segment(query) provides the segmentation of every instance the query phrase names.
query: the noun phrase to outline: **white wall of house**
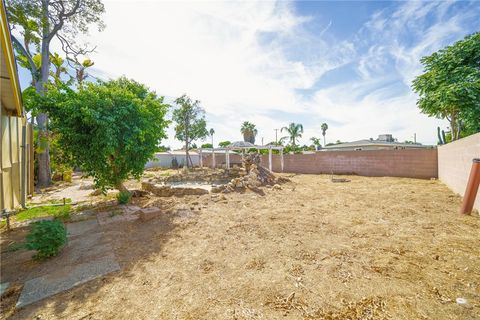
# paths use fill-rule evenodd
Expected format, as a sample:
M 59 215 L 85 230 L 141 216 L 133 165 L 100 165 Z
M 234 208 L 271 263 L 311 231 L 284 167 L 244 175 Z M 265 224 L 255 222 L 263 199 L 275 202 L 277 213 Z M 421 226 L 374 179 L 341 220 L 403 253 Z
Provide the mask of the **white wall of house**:
M 146 169 L 151 168 L 172 168 L 172 161 L 175 157 L 180 167 L 186 165 L 186 157 L 185 153 L 173 151 L 174 152 L 167 152 L 155 153 L 153 159 L 147 162 L 145 166 Z M 196 152 L 191 152 L 190 157 L 194 166 L 199 166 L 199 156 Z

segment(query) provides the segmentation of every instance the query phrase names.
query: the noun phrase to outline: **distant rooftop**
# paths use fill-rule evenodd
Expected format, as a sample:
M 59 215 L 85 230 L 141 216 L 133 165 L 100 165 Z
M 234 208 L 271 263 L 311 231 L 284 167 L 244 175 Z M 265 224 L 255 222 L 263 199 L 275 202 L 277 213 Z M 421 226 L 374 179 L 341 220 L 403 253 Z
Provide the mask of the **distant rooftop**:
M 377 139 L 366 139 L 350 142 L 341 143 L 324 147 L 320 150 L 328 151 L 335 150 L 367 150 L 390 149 L 399 149 L 422 148 L 431 148 L 434 146 L 427 145 L 423 145 L 419 143 L 410 142 L 406 143 L 399 142 L 394 139 L 392 134 L 380 134 Z

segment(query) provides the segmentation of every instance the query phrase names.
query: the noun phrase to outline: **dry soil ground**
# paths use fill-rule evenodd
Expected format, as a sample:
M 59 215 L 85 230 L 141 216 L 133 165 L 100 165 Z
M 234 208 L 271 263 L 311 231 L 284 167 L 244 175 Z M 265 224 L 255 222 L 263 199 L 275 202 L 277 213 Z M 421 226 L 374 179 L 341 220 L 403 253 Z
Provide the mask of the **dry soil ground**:
M 166 212 L 158 219 L 148 222 L 134 221 L 106 225 L 104 231 L 111 242 L 122 271 L 107 276 L 17 311 L 12 316 L 16 319 L 342 319 L 480 319 L 480 219 L 478 215 L 468 216 L 459 215 L 460 198 L 438 181 L 391 178 L 350 177 L 349 183 L 331 183 L 327 175 L 295 175 L 281 190 L 265 189 L 265 195 L 248 192 L 241 194 L 227 194 L 224 198 L 210 195 L 159 200 Z M 456 303 L 456 298 L 464 298 L 468 303 L 461 305 Z

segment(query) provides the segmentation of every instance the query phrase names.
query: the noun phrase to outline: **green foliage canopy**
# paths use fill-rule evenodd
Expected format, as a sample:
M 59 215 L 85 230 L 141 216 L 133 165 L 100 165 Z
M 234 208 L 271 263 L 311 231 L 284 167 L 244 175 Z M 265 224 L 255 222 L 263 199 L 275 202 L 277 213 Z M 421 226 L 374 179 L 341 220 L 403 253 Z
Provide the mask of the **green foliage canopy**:
M 450 127 L 453 141 L 460 138 L 463 129 L 464 134 L 472 134 L 480 131 L 480 31 L 468 36 L 452 45 L 438 51 L 429 56 L 423 57 L 420 62 L 424 65 L 424 73 L 416 78 L 413 82 L 413 90 L 420 95 L 417 105 L 423 113 L 437 118 L 446 119 L 450 122 Z
M 224 148 L 230 145 L 232 143 L 229 141 L 222 141 L 218 143 L 219 147 Z
M 65 150 L 71 157 L 73 164 L 82 168 L 86 174 L 93 177 L 97 187 L 103 190 L 112 187 L 125 191 L 122 182 L 130 176 L 138 177 L 142 174 L 145 164 L 156 151 L 161 140 L 166 137 L 165 130 L 169 123 L 165 118 L 169 106 L 163 102 L 163 97 L 159 97 L 145 86 L 137 82 L 123 78 L 95 84 L 89 83 L 84 86 L 76 93 L 71 91 L 63 96 L 60 103 L 50 105 L 50 113 L 52 117 L 54 126 L 59 135 L 59 142 Z
M 187 165 L 192 164 L 188 152 L 192 141 L 198 139 L 204 139 L 209 134 L 206 128 L 205 111 L 204 109 L 200 107 L 200 101 L 196 100 L 194 101 L 186 95 L 183 95 L 175 100 L 177 107 L 173 112 L 172 120 L 176 123 L 175 128 L 175 138 L 185 143 L 187 161 Z

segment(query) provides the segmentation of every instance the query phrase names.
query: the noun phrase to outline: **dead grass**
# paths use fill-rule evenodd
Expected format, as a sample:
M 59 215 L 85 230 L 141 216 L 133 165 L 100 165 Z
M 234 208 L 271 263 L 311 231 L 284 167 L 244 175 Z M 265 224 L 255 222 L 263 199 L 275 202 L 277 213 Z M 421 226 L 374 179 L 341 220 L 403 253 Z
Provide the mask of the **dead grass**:
M 348 177 L 349 183 L 331 183 L 327 175 L 297 175 L 280 190 L 265 189 L 265 197 L 254 193 L 228 194 L 223 200 L 211 195 L 149 201 L 158 204 L 164 203 L 165 217 L 143 224 L 139 221 L 106 225 L 105 232 L 113 245 L 123 272 L 97 280 L 18 311 L 13 318 L 128 319 L 475 319 L 480 318 L 480 220 L 478 216 L 463 216 L 458 214 L 461 199 L 437 181 L 389 178 Z M 467 305 L 457 305 L 454 300 L 459 297 L 467 299 Z

